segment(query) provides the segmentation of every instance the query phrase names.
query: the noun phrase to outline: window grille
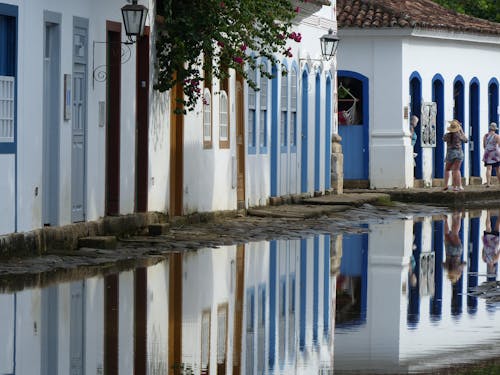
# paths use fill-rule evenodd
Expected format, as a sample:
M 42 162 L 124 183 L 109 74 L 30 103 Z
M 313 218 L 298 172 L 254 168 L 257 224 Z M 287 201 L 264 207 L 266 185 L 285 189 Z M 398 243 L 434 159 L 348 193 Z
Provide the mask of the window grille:
M 205 88 L 204 90 L 203 103 L 203 140 L 205 144 L 212 142 L 212 127 L 211 114 L 212 110 L 211 106 L 212 104 L 211 97 L 211 93 L 209 89 Z
M 0 142 L 14 142 L 14 111 L 15 105 L 14 101 L 15 85 L 15 77 L 7 76 L 0 76 Z
M 225 91 L 221 91 L 220 96 L 220 127 L 219 131 L 220 141 L 225 141 L 227 142 L 229 138 L 228 123 L 228 99 L 227 95 Z
M 263 148 L 267 147 L 267 111 L 268 89 L 268 78 L 264 75 L 261 74 L 260 83 L 260 119 L 259 123 L 260 127 L 259 130 L 260 132 L 259 137 L 260 147 Z M 265 72 L 265 67 L 261 70 Z

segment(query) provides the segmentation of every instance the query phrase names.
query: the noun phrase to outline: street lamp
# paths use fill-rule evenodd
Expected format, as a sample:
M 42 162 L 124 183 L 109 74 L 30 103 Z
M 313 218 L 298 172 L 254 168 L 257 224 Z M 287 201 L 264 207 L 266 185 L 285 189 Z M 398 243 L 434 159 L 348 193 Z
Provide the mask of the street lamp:
M 128 43 L 133 44 L 136 40 L 138 36 L 142 36 L 144 31 L 145 24 L 148 12 L 148 8 L 142 5 L 137 4 L 137 0 L 132 0 L 132 4 L 127 4 L 121 8 L 122 16 L 126 34 L 128 39 Z
M 321 49 L 323 58 L 327 60 L 331 59 L 335 54 L 336 52 L 339 41 L 340 40 L 337 35 L 334 35 L 332 29 L 329 29 L 328 34 L 323 35 L 320 39 Z

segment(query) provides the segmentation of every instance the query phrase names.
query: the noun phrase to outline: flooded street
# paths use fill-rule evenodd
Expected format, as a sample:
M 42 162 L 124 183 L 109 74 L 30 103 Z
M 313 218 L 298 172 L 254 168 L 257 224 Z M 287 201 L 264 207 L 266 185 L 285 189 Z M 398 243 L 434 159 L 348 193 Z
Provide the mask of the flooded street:
M 57 275 L 39 277 L 49 281 L 36 288 L 31 280 L 25 287 L 5 288 L 0 294 L 0 374 L 331 374 L 335 373 L 382 374 L 431 373 L 454 366 L 473 365 L 488 361 L 500 355 L 500 292 L 498 288 L 498 209 L 424 215 L 416 215 L 368 221 L 357 230 L 327 230 L 326 220 L 318 231 L 271 240 L 267 239 L 230 245 L 220 245 L 187 251 L 180 249 L 120 272 L 104 267 L 82 272 L 75 278 L 66 277 L 55 283 Z

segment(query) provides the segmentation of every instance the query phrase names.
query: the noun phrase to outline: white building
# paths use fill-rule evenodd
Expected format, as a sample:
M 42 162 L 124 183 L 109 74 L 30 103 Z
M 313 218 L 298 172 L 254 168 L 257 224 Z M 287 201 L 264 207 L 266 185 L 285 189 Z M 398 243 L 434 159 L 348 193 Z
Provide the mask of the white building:
M 0 167 L 3 177 L 0 182 L 0 234 L 30 230 L 47 225 L 61 225 L 79 221 L 94 220 L 107 214 L 131 213 L 135 210 L 145 210 L 145 205 L 139 198 L 140 193 L 147 190 L 147 180 L 139 181 L 140 175 L 136 171 L 147 170 L 147 159 L 137 158 L 136 145 L 140 139 L 148 138 L 148 105 L 144 112 L 137 111 L 149 97 L 151 89 L 149 82 L 149 37 L 145 36 L 129 49 L 125 49 L 127 62 L 121 61 L 120 44 L 125 38 L 120 9 L 125 4 L 122 0 L 100 1 L 62 0 L 58 1 L 2 0 L 0 4 L 0 115 Z M 152 4 L 143 3 L 151 9 Z
M 500 25 L 449 11 L 429 0 L 419 0 L 402 2 L 389 0 L 340 0 L 337 5 L 340 42 L 338 57 L 339 107 L 339 133 L 343 140 L 345 185 L 360 179 L 372 188 L 414 187 L 414 177 L 425 186 L 436 185 L 443 176 L 445 148 L 441 138 L 449 120 L 459 119 L 470 142 L 466 145 L 462 174 L 469 183 L 479 183 L 486 174 L 481 162 L 483 148 L 481 139 L 491 121 L 498 122 L 499 97 L 498 92 L 500 49 Z M 436 102 L 435 141 L 425 135 L 434 134 L 432 127 L 423 127 L 422 103 Z M 409 118 L 413 114 L 420 118 L 417 144 L 414 151 L 417 155 L 414 169 L 409 132 Z
M 326 61 L 321 58 L 319 38 L 330 30 L 336 31 L 335 5 L 328 0 L 297 2 L 299 11 L 292 30 L 302 34 L 302 42 L 291 42 L 293 58 L 278 57 L 288 69 L 288 75 L 282 76 L 281 67 L 267 66 L 268 70 L 277 74 L 272 80 L 265 80 L 256 72 L 252 73 L 262 89 L 256 93 L 234 74 L 225 82 L 213 81 L 203 94 L 206 100 L 185 116 L 172 115 L 171 106 L 177 96 L 177 90 L 163 94 L 153 90 L 156 0 L 138 1 L 149 9 L 145 33 L 134 45 L 122 45 L 126 39 L 120 10 L 125 0 L 98 1 L 68 0 L 0 0 L 0 169 L 4 175 L 0 182 L 0 234 L 28 231 L 48 225 L 61 225 L 142 211 L 159 211 L 175 216 L 198 212 L 229 210 L 267 204 L 270 197 L 323 193 L 330 191 L 330 158 L 331 134 L 337 131 L 333 104 L 335 86 L 335 58 Z

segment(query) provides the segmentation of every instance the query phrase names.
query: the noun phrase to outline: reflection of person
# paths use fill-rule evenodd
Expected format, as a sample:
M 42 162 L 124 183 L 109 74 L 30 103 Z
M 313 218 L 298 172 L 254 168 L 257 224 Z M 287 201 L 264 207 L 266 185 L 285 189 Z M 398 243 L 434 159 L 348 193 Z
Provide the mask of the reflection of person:
M 451 230 L 448 223 L 448 217 L 447 215 L 444 221 L 445 229 L 444 239 L 446 258 L 443 266 L 447 272 L 448 279 L 454 284 L 459 280 L 462 275 L 463 269 L 465 264 L 462 260 L 462 250 L 463 252 L 462 243 L 459 234 L 461 226 L 461 213 L 457 211 L 452 213 L 452 219 Z
M 482 159 L 486 168 L 486 187 L 491 187 L 491 182 L 492 168 L 495 168 L 498 180 L 500 184 L 500 136 L 495 132 L 498 128 L 495 122 L 491 122 L 489 126 L 489 130 L 487 134 L 484 135 L 483 140 L 484 153 Z
M 487 264 L 487 272 L 488 276 L 492 275 L 496 276 L 496 266 L 498 262 L 500 255 L 500 240 L 499 236 L 500 224 L 500 217 L 498 217 L 498 210 L 497 213 L 494 227 L 492 230 L 492 223 L 491 210 L 487 210 L 485 231 L 483 233 L 483 240 L 482 238 L 483 246 L 482 257 L 483 261 Z
M 447 133 L 443 136 L 443 140 L 447 143 L 446 161 L 444 179 L 444 190 L 448 190 L 448 182 L 450 175 L 450 170 L 452 177 L 452 186 L 454 191 L 463 190 L 461 182 L 461 176 L 460 167 L 464 158 L 464 154 L 462 148 L 462 144 L 468 142 L 468 140 L 463 131 L 461 124 L 458 120 L 455 119 L 450 121 L 450 125 L 447 129 Z

